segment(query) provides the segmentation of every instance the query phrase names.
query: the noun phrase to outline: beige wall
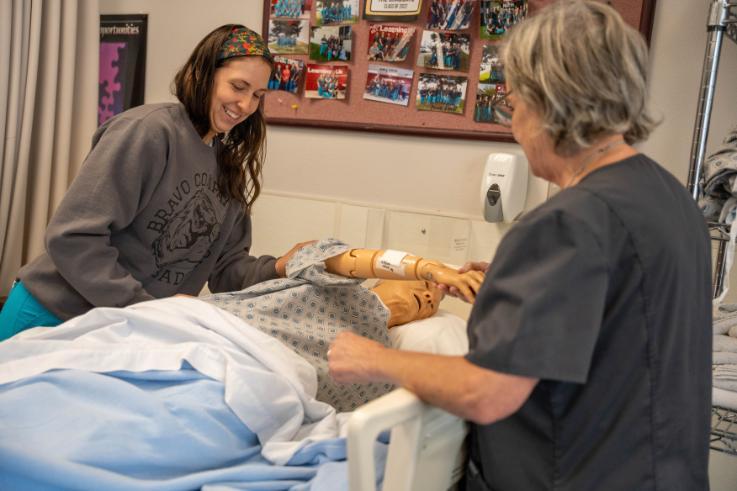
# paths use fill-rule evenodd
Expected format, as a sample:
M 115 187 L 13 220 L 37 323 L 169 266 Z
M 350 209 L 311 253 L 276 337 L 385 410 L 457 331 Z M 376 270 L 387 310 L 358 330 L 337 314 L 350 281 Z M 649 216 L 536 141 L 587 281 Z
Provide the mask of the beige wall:
M 326 233 L 345 234 L 369 245 L 411 248 L 414 252 L 443 252 L 436 244 L 441 237 L 453 259 L 453 234 L 465 234 L 468 246 L 464 253 L 468 257 L 489 258 L 505 228 L 481 223 L 478 204 L 479 180 L 487 154 L 508 149 L 511 145 L 342 131 L 273 127 L 269 131 L 269 149 L 265 172 L 265 195 L 255 214 L 255 252 L 277 253 L 292 241 L 322 236 Z M 664 121 L 641 149 L 662 164 L 684 182 L 687 177 L 694 119 L 706 38 L 705 26 L 709 0 L 658 0 L 651 50 L 651 103 Z M 241 22 L 260 31 L 263 1 L 259 0 L 99 0 L 103 13 L 149 13 L 146 102 L 172 100 L 169 85 L 174 73 L 198 40 L 211 29 L 227 22 Z M 713 149 L 731 126 L 737 122 L 737 47 L 727 40 L 722 55 L 709 149 Z M 712 491 L 733 490 L 737 487 L 737 468 L 734 458 L 712 452 Z M 539 186 L 532 186 L 533 202 L 545 194 Z M 434 238 L 424 235 L 428 224 L 435 229 Z M 465 307 L 456 305 L 450 309 L 462 314 Z
M 265 190 L 313 195 L 448 213 L 478 216 L 477 196 L 478 181 L 486 155 L 491 152 L 504 150 L 508 145 L 481 142 L 387 135 L 372 133 L 272 127 L 269 136 L 269 152 L 265 174 Z M 709 0 L 658 0 L 651 54 L 651 102 L 656 111 L 663 116 L 663 123 L 641 148 L 686 182 L 698 88 L 706 38 L 705 27 Z M 227 22 L 241 22 L 261 30 L 262 0 L 100 0 L 103 13 L 125 13 L 144 12 L 149 14 L 149 46 L 147 62 L 147 102 L 172 100 L 169 87 L 172 76 L 197 41 L 212 28 Z M 728 92 L 737 84 L 737 47 L 727 41 L 723 51 L 712 130 L 711 149 L 731 125 L 737 106 L 737 98 Z

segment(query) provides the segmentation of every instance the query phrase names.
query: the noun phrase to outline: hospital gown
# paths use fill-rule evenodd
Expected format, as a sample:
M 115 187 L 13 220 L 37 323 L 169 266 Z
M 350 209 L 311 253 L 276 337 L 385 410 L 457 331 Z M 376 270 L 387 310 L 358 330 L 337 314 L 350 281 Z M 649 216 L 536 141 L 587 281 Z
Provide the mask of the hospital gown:
M 379 342 L 385 346 L 389 346 L 388 327 L 389 312 L 375 293 L 359 285 L 364 280 L 347 278 L 329 273 L 325 269 L 325 260 L 349 250 L 350 246 L 330 238 L 305 247 L 299 250 L 287 265 L 287 278 L 267 281 L 238 292 L 216 294 L 200 298 L 239 317 L 251 325 L 281 341 L 306 360 L 316 369 L 318 380 L 317 399 L 333 406 L 339 411 L 349 411 L 390 391 L 394 386 L 384 383 L 351 384 L 336 384 L 328 375 L 327 350 L 339 331 L 348 330 Z

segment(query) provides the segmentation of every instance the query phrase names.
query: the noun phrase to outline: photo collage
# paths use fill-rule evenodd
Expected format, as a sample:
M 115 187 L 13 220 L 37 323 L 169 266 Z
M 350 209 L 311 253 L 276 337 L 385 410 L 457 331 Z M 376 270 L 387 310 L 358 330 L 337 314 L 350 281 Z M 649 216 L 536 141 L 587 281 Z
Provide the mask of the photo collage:
M 468 104 L 473 106 L 473 122 L 509 125 L 510 112 L 506 100 L 504 69 L 501 59 L 501 44 L 507 31 L 528 15 L 528 0 L 422 0 L 427 8 L 410 7 L 423 13 L 413 16 L 413 21 L 385 23 L 373 22 L 358 30 L 358 24 L 365 21 L 361 8 L 375 12 L 377 0 L 269 0 L 271 4 L 268 23 L 268 44 L 275 56 L 274 70 L 269 85 L 270 90 L 284 91 L 310 99 L 347 100 L 350 84 L 361 84 L 364 100 L 407 107 L 413 98 L 415 110 L 464 115 Z M 352 61 L 368 62 L 364 80 L 351 79 Z M 417 2 L 381 0 L 382 7 L 399 10 Z M 473 42 L 480 42 L 481 58 L 471 66 Z M 469 84 L 476 84 L 476 101 L 467 101 Z

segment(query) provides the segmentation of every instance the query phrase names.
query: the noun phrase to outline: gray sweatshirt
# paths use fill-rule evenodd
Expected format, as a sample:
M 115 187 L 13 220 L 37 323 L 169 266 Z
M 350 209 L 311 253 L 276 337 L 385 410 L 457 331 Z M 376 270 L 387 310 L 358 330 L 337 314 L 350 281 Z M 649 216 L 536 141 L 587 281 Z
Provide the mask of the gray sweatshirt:
M 65 320 L 98 306 L 120 307 L 146 300 L 165 297 L 180 293 L 197 295 L 208 281 L 212 292 L 239 290 L 256 283 L 276 277 L 275 260 L 272 256 L 253 257 L 248 254 L 251 243 L 251 221 L 239 203 L 218 192 L 215 148 L 203 143 L 180 103 L 167 103 L 135 107 L 109 120 L 94 134 L 91 150 L 79 173 L 50 221 L 46 234 L 46 252 L 20 270 L 19 278 L 37 300 L 60 319 Z

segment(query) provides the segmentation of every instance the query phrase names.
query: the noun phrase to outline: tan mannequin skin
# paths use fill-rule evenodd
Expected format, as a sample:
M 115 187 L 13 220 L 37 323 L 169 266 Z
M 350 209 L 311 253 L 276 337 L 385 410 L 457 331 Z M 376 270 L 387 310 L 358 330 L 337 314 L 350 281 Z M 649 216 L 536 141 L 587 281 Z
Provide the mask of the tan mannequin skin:
M 380 299 L 390 312 L 390 318 L 388 322 L 388 328 L 414 321 L 427 318 L 435 314 L 438 310 L 440 302 L 444 296 L 443 292 L 430 282 L 422 280 L 411 281 L 401 280 L 385 280 L 378 283 L 371 289 Z
M 375 249 L 352 249 L 344 253 L 326 260 L 326 267 L 328 272 L 354 278 L 370 278 L 416 280 L 422 280 L 451 287 L 455 287 L 468 302 L 472 304 L 484 278 L 484 273 L 480 271 L 467 271 L 462 273 L 439 262 L 426 259 L 399 251 Z

